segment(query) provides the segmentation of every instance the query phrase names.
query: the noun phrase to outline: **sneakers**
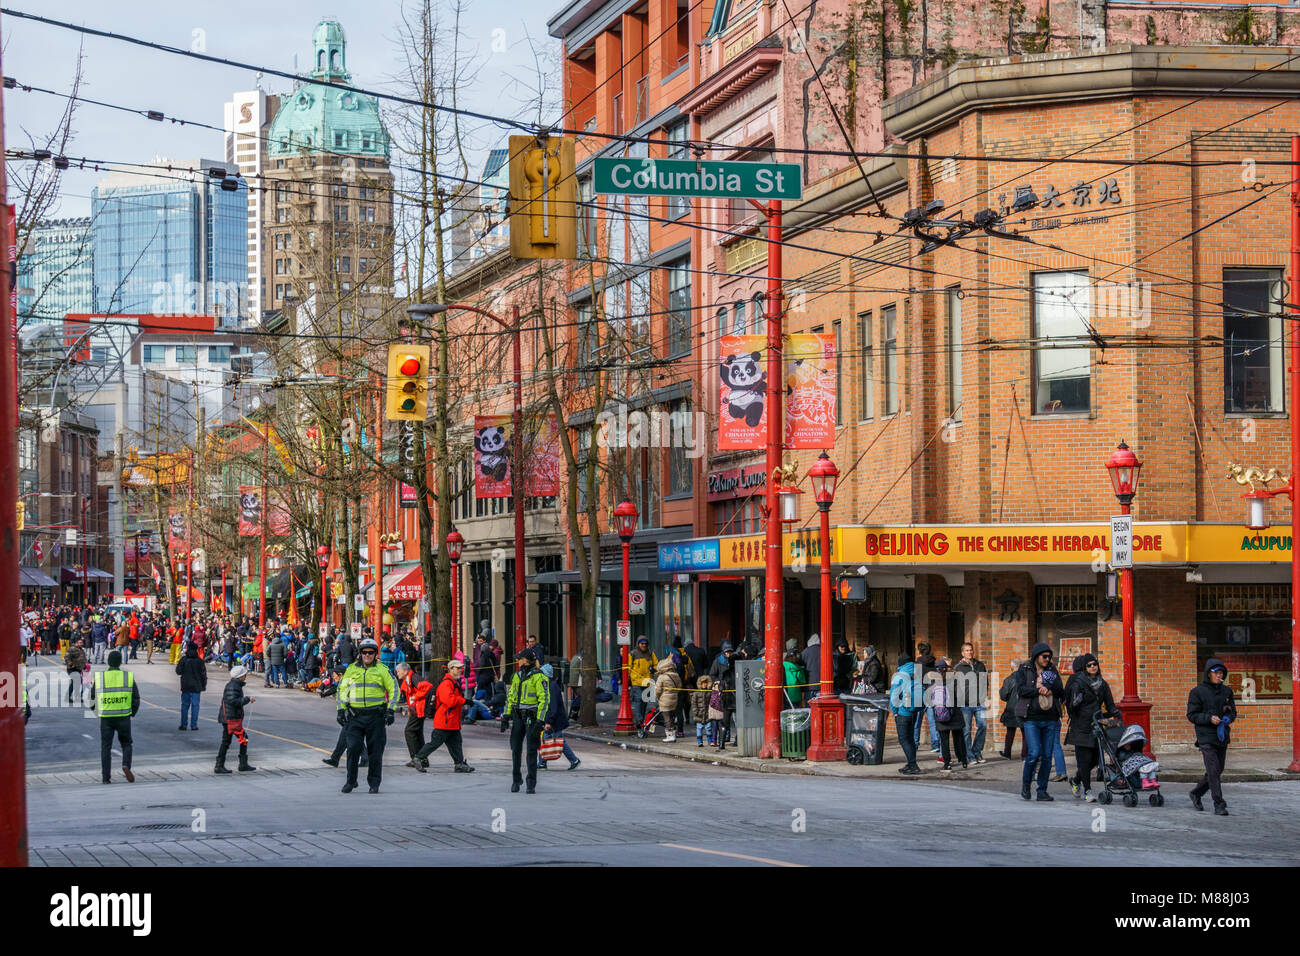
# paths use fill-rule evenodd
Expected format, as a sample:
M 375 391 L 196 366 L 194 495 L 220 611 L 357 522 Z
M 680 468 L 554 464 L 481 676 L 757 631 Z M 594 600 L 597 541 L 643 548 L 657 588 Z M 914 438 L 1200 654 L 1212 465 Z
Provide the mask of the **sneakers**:
M 697 747 L 701 747 L 701 749 L 704 745 L 704 743 L 701 738 L 697 738 Z
M 580 765 L 581 761 L 580 759 L 575 759 L 568 767 L 569 770 L 574 770 Z
M 1072 779 L 1069 782 L 1070 788 L 1075 798 L 1079 799 L 1083 793 L 1080 785 L 1076 780 Z
M 1031 790 L 1029 785 L 1025 783 L 1022 787 L 1021 793 L 1022 799 L 1028 801 L 1032 799 Z
M 1068 775 L 1063 773 L 1056 775 L 1053 779 L 1057 782 L 1064 782 L 1068 780 Z
M 677 738 L 675 734 L 666 734 L 663 740 L 664 743 L 671 743 L 675 742 Z
M 1085 790 L 1083 797 L 1085 802 L 1092 803 L 1096 802 L 1096 798 L 1091 790 Z
M 936 746 L 932 746 L 929 752 L 932 754 L 940 754 L 941 752 L 940 748 Z
M 1226 805 L 1220 805 L 1215 807 L 1214 812 L 1215 815 L 1224 816 L 1228 816 L 1229 814 Z
M 1195 810 L 1204 812 L 1204 807 L 1202 801 L 1202 797 L 1193 792 L 1189 792 L 1189 796 Z
M 983 755 L 975 755 L 973 758 L 974 763 L 978 764 L 982 764 L 986 763 L 986 759 L 981 756 Z
M 351 792 L 356 788 L 356 784 L 346 783 L 341 789 L 341 793 L 347 794 Z
M 406 766 L 411 767 L 421 773 L 428 773 L 427 766 L 426 766 L 415 760 L 407 762 Z
M 406 761 L 405 766 L 413 769 L 419 769 L 418 762 L 414 759 Z
M 1039 791 L 1035 799 L 1039 802 L 1053 802 L 1054 798 L 1050 794 L 1045 791 Z
M 467 763 L 463 762 L 454 765 L 454 772 L 459 773 L 472 773 L 476 769 Z

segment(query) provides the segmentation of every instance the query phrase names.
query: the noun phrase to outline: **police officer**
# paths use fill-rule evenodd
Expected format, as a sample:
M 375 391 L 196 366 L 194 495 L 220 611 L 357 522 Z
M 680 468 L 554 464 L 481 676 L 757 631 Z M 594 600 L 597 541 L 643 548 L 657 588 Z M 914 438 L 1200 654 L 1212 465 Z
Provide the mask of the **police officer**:
M 549 730 L 549 724 L 544 724 L 544 718 L 549 709 L 549 682 L 537 665 L 537 654 L 531 649 L 525 649 L 516 660 L 517 669 L 513 677 L 508 691 L 504 719 L 510 724 L 513 780 L 511 791 L 518 792 L 524 779 L 521 775 L 521 760 L 525 743 L 527 743 L 527 794 L 535 793 L 539 741 L 544 728 Z
M 360 642 L 358 661 L 350 665 L 345 672 L 338 691 L 338 722 L 347 730 L 347 780 L 341 791 L 348 794 L 356 788 L 360 757 L 364 746 L 369 756 L 367 779 L 370 793 L 378 793 L 382 775 L 382 755 L 386 741 L 386 727 L 394 722 L 397 691 L 392 675 L 378 660 L 379 646 L 372 637 Z
M 132 674 L 121 670 L 122 654 L 118 649 L 107 655 L 108 670 L 95 672 L 93 686 L 95 713 L 100 718 L 102 781 L 105 785 L 111 783 L 111 753 L 114 734 L 119 739 L 122 756 L 122 772 L 128 782 L 135 782 L 131 768 L 132 752 L 131 719 L 138 712 L 141 697 Z

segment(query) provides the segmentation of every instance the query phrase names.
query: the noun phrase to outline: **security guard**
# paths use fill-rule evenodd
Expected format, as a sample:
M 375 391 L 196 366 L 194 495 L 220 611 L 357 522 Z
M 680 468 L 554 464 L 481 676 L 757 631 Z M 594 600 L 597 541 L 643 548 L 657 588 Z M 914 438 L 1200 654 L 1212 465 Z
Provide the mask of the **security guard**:
M 111 754 L 113 738 L 115 733 L 121 746 L 123 774 L 128 782 L 135 782 L 131 768 L 132 752 L 131 719 L 138 712 L 141 698 L 132 673 L 121 671 L 122 653 L 114 649 L 107 657 L 108 670 L 95 672 L 93 685 L 95 713 L 100 718 L 102 781 L 105 785 L 111 783 Z
M 386 740 L 386 727 L 394 722 L 397 693 L 396 685 L 389 670 L 378 661 L 379 646 L 373 638 L 367 638 L 359 644 L 359 659 L 347 667 L 338 689 L 338 722 L 347 730 L 347 780 L 341 791 L 348 794 L 356 788 L 360 757 L 364 746 L 369 756 L 367 779 L 370 793 L 378 793 L 382 775 L 382 756 Z
M 511 792 L 518 792 L 524 780 L 520 773 L 525 740 L 527 744 L 527 794 L 535 794 L 539 741 L 544 728 L 543 719 L 549 709 L 549 681 L 537 666 L 537 655 L 533 649 L 525 649 L 516 660 L 517 668 L 508 691 L 504 719 L 510 723 L 513 778 Z

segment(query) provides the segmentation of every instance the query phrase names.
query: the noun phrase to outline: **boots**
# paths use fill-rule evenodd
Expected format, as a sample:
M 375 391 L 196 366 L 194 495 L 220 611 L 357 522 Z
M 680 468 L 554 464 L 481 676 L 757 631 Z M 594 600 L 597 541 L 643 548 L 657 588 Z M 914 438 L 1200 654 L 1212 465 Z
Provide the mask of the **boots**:
M 240 747 L 239 758 L 238 771 L 245 772 L 255 771 L 257 769 L 249 764 L 247 754 L 246 748 Z
M 224 757 L 220 757 L 216 762 L 214 768 L 214 773 L 219 774 L 231 774 L 232 772 L 224 766 Z

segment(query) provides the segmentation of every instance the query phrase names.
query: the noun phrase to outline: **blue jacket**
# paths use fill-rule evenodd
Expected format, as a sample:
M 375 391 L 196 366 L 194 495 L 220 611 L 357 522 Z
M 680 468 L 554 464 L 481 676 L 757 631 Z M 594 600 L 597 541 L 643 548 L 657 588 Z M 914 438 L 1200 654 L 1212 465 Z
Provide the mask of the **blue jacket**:
M 890 688 L 890 711 L 895 716 L 913 716 L 923 709 L 923 689 L 915 686 L 915 672 L 914 663 L 910 661 L 899 666 L 891 681 Z
M 386 647 L 381 647 L 379 658 L 381 663 L 395 676 L 395 667 L 397 663 L 404 662 L 406 658 L 403 652 L 399 649 L 390 650 Z

